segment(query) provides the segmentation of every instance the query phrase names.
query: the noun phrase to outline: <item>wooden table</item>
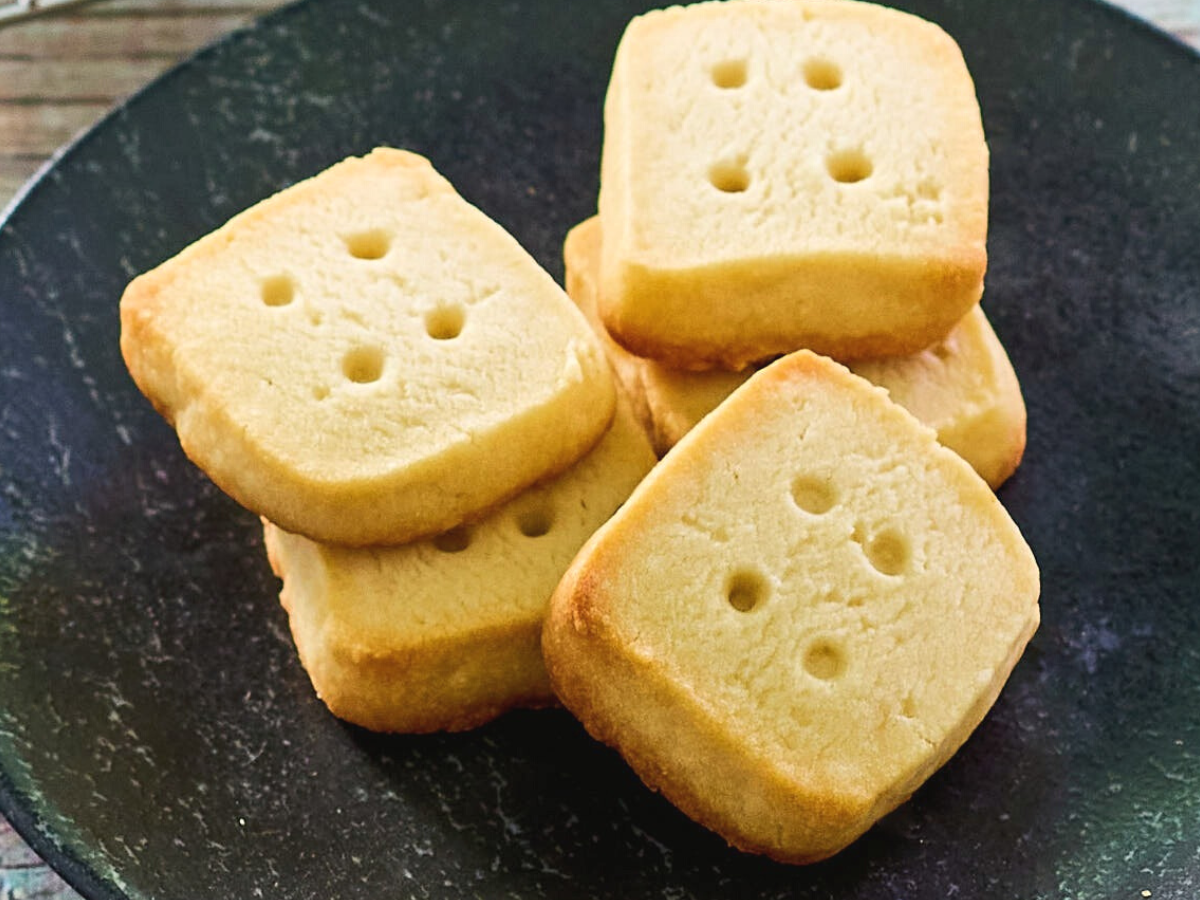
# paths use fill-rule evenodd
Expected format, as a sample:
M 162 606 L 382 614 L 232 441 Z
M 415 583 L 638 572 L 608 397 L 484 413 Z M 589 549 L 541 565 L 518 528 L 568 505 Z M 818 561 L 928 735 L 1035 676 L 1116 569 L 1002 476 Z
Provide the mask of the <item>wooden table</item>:
M 4 208 L 25 182 L 67 141 L 101 117 L 108 109 L 197 48 L 283 3 L 279 0 L 110 0 L 0 28 L 0 208 Z M 0 900 L 79 900 L 79 895 L 57 878 L 0 817 Z M 1200 0 L 1118 0 L 1119 4 L 1200 48 Z

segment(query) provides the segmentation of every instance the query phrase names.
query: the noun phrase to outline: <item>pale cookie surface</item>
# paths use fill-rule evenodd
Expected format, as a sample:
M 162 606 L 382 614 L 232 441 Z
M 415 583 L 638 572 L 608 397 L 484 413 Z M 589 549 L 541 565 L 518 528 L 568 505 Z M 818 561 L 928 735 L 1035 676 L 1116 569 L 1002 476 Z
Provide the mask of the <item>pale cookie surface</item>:
M 960 746 L 989 709 L 1039 621 L 1037 564 L 1014 523 L 979 475 L 880 390 L 829 360 L 802 350 L 762 370 L 679 443 L 581 552 L 552 598 L 542 642 L 552 683 L 564 704 L 599 738 L 616 746 L 647 783 L 736 846 L 787 861 L 809 862 L 834 854 L 907 797 Z
M 802 346 L 843 360 L 914 352 L 943 337 L 981 296 L 986 263 L 988 154 L 972 80 L 956 43 L 938 26 L 902 12 L 852 0 L 726 0 L 656 11 L 632 20 L 618 48 L 606 101 L 599 212 L 605 231 L 600 314 L 614 337 L 633 351 L 681 368 L 740 367 Z
M 281 595 L 299 655 L 319 696 L 337 716 L 376 731 L 411 732 L 470 728 L 516 706 L 538 706 L 553 702 L 538 642 L 549 596 L 579 547 L 617 508 L 655 462 L 652 449 L 622 402 L 610 430 L 592 452 L 555 480 L 525 492 L 481 521 L 414 544 L 385 548 L 352 548 L 323 545 L 264 523 L 266 545 L 273 570 L 284 580 Z
M 397 543 L 442 531 L 493 507 L 530 484 L 565 469 L 595 444 L 610 422 L 616 395 L 596 338 L 563 292 L 505 230 L 462 199 L 422 156 L 381 148 L 362 158 L 349 159 L 258 204 L 129 285 L 121 301 L 121 351 L 138 386 L 173 425 L 188 456 L 241 505 L 289 529 L 325 541 L 349 544 Z
M 916 354 L 850 363 L 851 370 L 889 391 L 889 396 L 937 432 L 939 441 L 966 459 L 993 488 L 998 488 L 1018 467 L 1025 447 L 1027 414 L 1018 379 L 1004 349 L 980 306 L 975 306 L 940 342 Z M 570 230 L 563 246 L 567 291 L 595 328 L 615 373 L 661 456 L 753 374 L 753 370 L 695 372 L 670 368 L 657 361 L 633 355 L 612 339 L 599 319 L 596 309 L 601 232 L 598 218 L 592 217 Z

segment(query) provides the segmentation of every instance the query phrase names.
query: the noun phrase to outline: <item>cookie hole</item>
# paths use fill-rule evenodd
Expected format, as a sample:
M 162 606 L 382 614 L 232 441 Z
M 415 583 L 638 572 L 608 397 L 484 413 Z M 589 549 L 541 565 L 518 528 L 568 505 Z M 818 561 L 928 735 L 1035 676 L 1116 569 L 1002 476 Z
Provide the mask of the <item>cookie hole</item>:
M 809 646 L 804 656 L 803 665 L 806 672 L 813 677 L 822 680 L 832 680 L 840 677 L 846 669 L 846 661 L 845 654 L 839 646 L 828 640 L 818 640 Z
M 710 72 L 713 84 L 718 88 L 729 89 L 741 87 L 747 82 L 747 65 L 744 59 L 730 59 L 718 63 L 711 68 Z
M 330 390 L 327 385 L 321 384 L 313 387 L 312 392 L 313 398 L 318 401 L 322 401 L 328 398 L 330 394 Z
M 807 476 L 800 476 L 792 483 L 792 496 L 795 503 L 800 509 L 814 515 L 820 515 L 829 511 L 836 504 L 837 496 L 831 484 L 825 480 Z
M 461 305 L 440 305 L 426 313 L 424 322 L 427 334 L 435 340 L 448 340 L 458 337 L 461 332 L 465 322 L 465 311 Z
M 452 528 L 438 535 L 432 539 L 433 546 L 438 550 L 445 553 L 458 553 L 467 549 L 471 542 L 471 536 L 470 529 L 465 525 Z
M 932 348 L 932 352 L 937 359 L 943 362 L 949 362 L 954 355 L 954 347 L 950 344 L 949 340 L 943 340 L 937 344 Z
M 768 585 L 762 575 L 754 571 L 745 569 L 734 572 L 727 581 L 725 589 L 726 599 L 730 606 L 741 612 L 748 612 L 756 608 L 766 599 L 768 592 Z
M 345 238 L 346 245 L 349 252 L 355 258 L 367 260 L 379 259 L 386 255 L 390 246 L 390 235 L 382 229 L 372 229 L 350 235 Z
M 384 362 L 384 354 L 380 348 L 372 346 L 361 346 L 352 349 L 346 353 L 342 361 L 342 370 L 345 377 L 352 382 L 362 384 L 374 382 L 381 378 Z
M 295 286 L 293 280 L 288 275 L 276 275 L 264 279 L 261 283 L 261 299 L 264 305 L 271 307 L 280 307 L 288 305 L 293 302 L 295 295 Z
M 831 177 L 839 183 L 855 183 L 865 180 L 873 173 L 873 165 L 869 157 L 863 151 L 855 149 L 836 152 L 828 156 L 826 160 L 827 169 Z
M 708 175 L 710 183 L 718 190 L 725 193 L 740 193 L 748 189 L 750 182 L 750 176 L 744 165 L 738 162 L 723 161 L 717 163 L 710 167 Z
M 553 526 L 553 515 L 550 508 L 542 506 L 535 506 L 524 509 L 517 514 L 516 521 L 519 532 L 526 537 L 535 538 L 547 535 Z
M 901 715 L 907 718 L 915 718 L 917 711 L 916 703 L 912 695 L 908 694 L 903 698 L 901 705 Z
M 843 75 L 840 66 L 830 60 L 822 58 L 813 58 L 806 61 L 803 70 L 803 75 L 806 83 L 811 89 L 823 91 L 832 90 L 840 87 L 843 81 Z
M 901 574 L 908 567 L 911 551 L 907 539 L 897 532 L 887 529 L 874 536 L 863 545 L 864 553 L 870 565 L 882 574 L 892 576 Z

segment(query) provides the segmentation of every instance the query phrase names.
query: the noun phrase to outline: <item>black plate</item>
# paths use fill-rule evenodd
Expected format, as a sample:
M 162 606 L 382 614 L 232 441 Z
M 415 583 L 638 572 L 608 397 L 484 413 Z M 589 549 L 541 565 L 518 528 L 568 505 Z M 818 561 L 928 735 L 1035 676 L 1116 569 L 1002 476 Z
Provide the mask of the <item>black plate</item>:
M 963 750 L 911 800 L 835 860 L 803 869 L 735 853 L 640 786 L 615 754 L 591 742 L 564 712 L 516 713 L 468 735 L 376 737 L 333 720 L 316 700 L 294 655 L 255 523 L 183 459 L 174 436 L 130 383 L 118 353 L 117 300 L 125 282 L 254 201 L 345 156 L 383 143 L 418 149 L 560 277 L 559 241 L 595 205 L 603 96 L 614 45 L 636 3 L 321 1 L 290 7 L 207 51 L 158 82 L 80 141 L 29 191 L 0 232 L 0 807 L 30 842 L 90 898 L 374 898 L 386 896 L 803 897 L 1195 897 L 1200 890 L 1200 183 L 1200 57 L 1112 9 L 1081 0 L 917 0 L 904 4 L 957 36 L 976 78 L 994 161 L 987 308 L 1024 382 L 1031 417 L 1027 462 L 1001 493 L 1042 563 L 1044 623 L 994 710 Z

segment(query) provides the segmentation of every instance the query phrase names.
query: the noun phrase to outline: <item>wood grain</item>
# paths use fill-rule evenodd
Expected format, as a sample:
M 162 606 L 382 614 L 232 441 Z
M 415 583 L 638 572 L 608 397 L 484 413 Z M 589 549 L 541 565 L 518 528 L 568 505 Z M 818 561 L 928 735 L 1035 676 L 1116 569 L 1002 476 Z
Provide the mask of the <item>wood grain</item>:
M 105 14 L 101 15 L 50 16 L 32 20 L 25 24 L 0 30 L 0 58 L 15 64 L 24 64 L 36 71 L 40 62 L 98 59 L 118 61 L 153 59 L 172 63 L 207 42 L 231 31 L 250 20 L 251 14 L 245 11 L 231 11 L 221 9 L 202 14 L 186 11 L 182 14 L 143 16 Z M 36 77 L 28 76 L 25 82 L 36 85 Z M 131 28 L 131 17 L 136 26 Z
M 239 27 L 249 24 L 257 16 L 284 4 L 276 0 L 110 0 L 0 28 L 0 209 L 6 204 L 57 148 L 67 143 L 99 119 L 108 110 L 191 53 Z
M 53 17 L 45 17 L 0 29 L 0 209 L 55 151 L 102 116 L 110 108 L 195 49 L 283 4 L 278 0 L 109 0 Z M 78 895 L 49 870 L 0 817 L 0 900 L 81 900 Z M 1118 0 L 1117 4 L 1200 48 L 1200 0 Z

